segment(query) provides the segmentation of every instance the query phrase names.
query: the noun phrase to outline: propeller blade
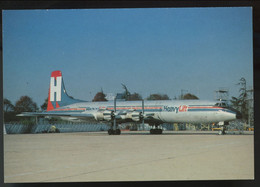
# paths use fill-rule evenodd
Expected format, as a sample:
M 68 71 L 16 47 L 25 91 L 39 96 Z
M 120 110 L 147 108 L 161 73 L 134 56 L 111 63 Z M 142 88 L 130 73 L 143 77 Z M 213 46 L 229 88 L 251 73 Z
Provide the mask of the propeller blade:
M 144 131 L 144 99 L 142 99 L 142 125 Z
M 116 116 L 115 118 L 116 112 L 116 97 L 114 100 L 114 114 L 113 125 L 113 129 L 116 130 Z

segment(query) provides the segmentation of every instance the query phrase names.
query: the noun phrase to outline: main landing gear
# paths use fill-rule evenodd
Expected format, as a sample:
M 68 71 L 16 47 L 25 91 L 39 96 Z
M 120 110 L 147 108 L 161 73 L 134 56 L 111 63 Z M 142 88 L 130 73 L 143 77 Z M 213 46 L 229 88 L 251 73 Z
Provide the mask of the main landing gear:
M 121 130 L 120 129 L 112 130 L 114 129 L 109 129 L 108 132 L 109 135 L 120 135 L 121 134 Z
M 155 124 L 155 128 L 150 129 L 150 134 L 162 134 L 162 129 L 159 129 L 157 124 L 156 126 Z
M 114 110 L 111 114 L 111 120 L 112 118 L 111 123 L 111 128 L 108 130 L 108 134 L 111 135 L 120 135 L 121 133 L 121 131 L 118 127 L 118 125 L 116 119 L 116 115 L 115 117 L 116 113 L 116 97 L 114 100 Z
M 121 130 L 119 129 L 118 125 L 115 120 L 115 118 L 112 123 L 111 121 L 111 128 L 108 130 L 108 134 L 111 135 L 120 135 L 121 134 Z
M 162 134 L 162 129 L 150 129 L 150 134 Z

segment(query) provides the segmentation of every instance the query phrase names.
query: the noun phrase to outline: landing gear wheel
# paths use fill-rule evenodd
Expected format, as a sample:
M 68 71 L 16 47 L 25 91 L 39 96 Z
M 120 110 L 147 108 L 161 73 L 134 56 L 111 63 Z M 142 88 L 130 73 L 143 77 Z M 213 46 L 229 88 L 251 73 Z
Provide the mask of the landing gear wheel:
M 121 134 L 121 130 L 120 129 L 116 129 L 115 131 L 115 135 L 120 135 Z
M 226 134 L 225 129 L 226 128 L 222 128 L 219 132 L 219 133 L 217 134 L 222 135 Z
M 109 129 L 108 132 L 109 135 L 112 135 L 113 134 L 113 130 L 111 129 Z
M 150 132 L 150 134 L 162 134 L 162 129 L 151 129 Z
M 121 130 L 120 129 L 112 130 L 114 129 L 109 129 L 108 132 L 109 135 L 120 135 L 121 134 Z

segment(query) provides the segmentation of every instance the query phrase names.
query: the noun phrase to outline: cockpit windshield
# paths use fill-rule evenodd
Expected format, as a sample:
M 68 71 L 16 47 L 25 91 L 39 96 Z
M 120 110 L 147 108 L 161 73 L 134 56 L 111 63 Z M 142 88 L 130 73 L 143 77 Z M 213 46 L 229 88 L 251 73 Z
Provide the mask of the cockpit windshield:
M 217 106 L 225 108 L 229 107 L 229 105 L 225 102 L 218 102 L 214 105 Z

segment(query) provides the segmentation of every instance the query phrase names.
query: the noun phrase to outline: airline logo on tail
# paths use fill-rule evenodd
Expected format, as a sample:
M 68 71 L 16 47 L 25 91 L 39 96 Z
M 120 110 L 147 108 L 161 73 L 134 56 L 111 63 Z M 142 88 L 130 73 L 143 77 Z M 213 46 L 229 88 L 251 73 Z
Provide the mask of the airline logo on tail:
M 61 101 L 61 83 L 62 79 L 61 76 L 59 77 L 51 77 L 50 86 L 50 101 Z
M 64 84 L 61 71 L 53 71 L 51 74 L 49 91 L 48 100 L 47 111 L 50 111 L 59 108 L 63 106 L 69 105 L 74 103 L 83 102 L 85 102 L 81 100 L 75 99 L 67 95 L 64 85 Z
M 59 107 L 58 101 L 61 101 L 61 95 L 62 79 L 62 75 L 61 71 L 53 71 L 51 75 L 50 83 L 49 94 L 47 110 L 48 111 L 52 110 Z M 55 103 L 52 103 L 53 102 Z

